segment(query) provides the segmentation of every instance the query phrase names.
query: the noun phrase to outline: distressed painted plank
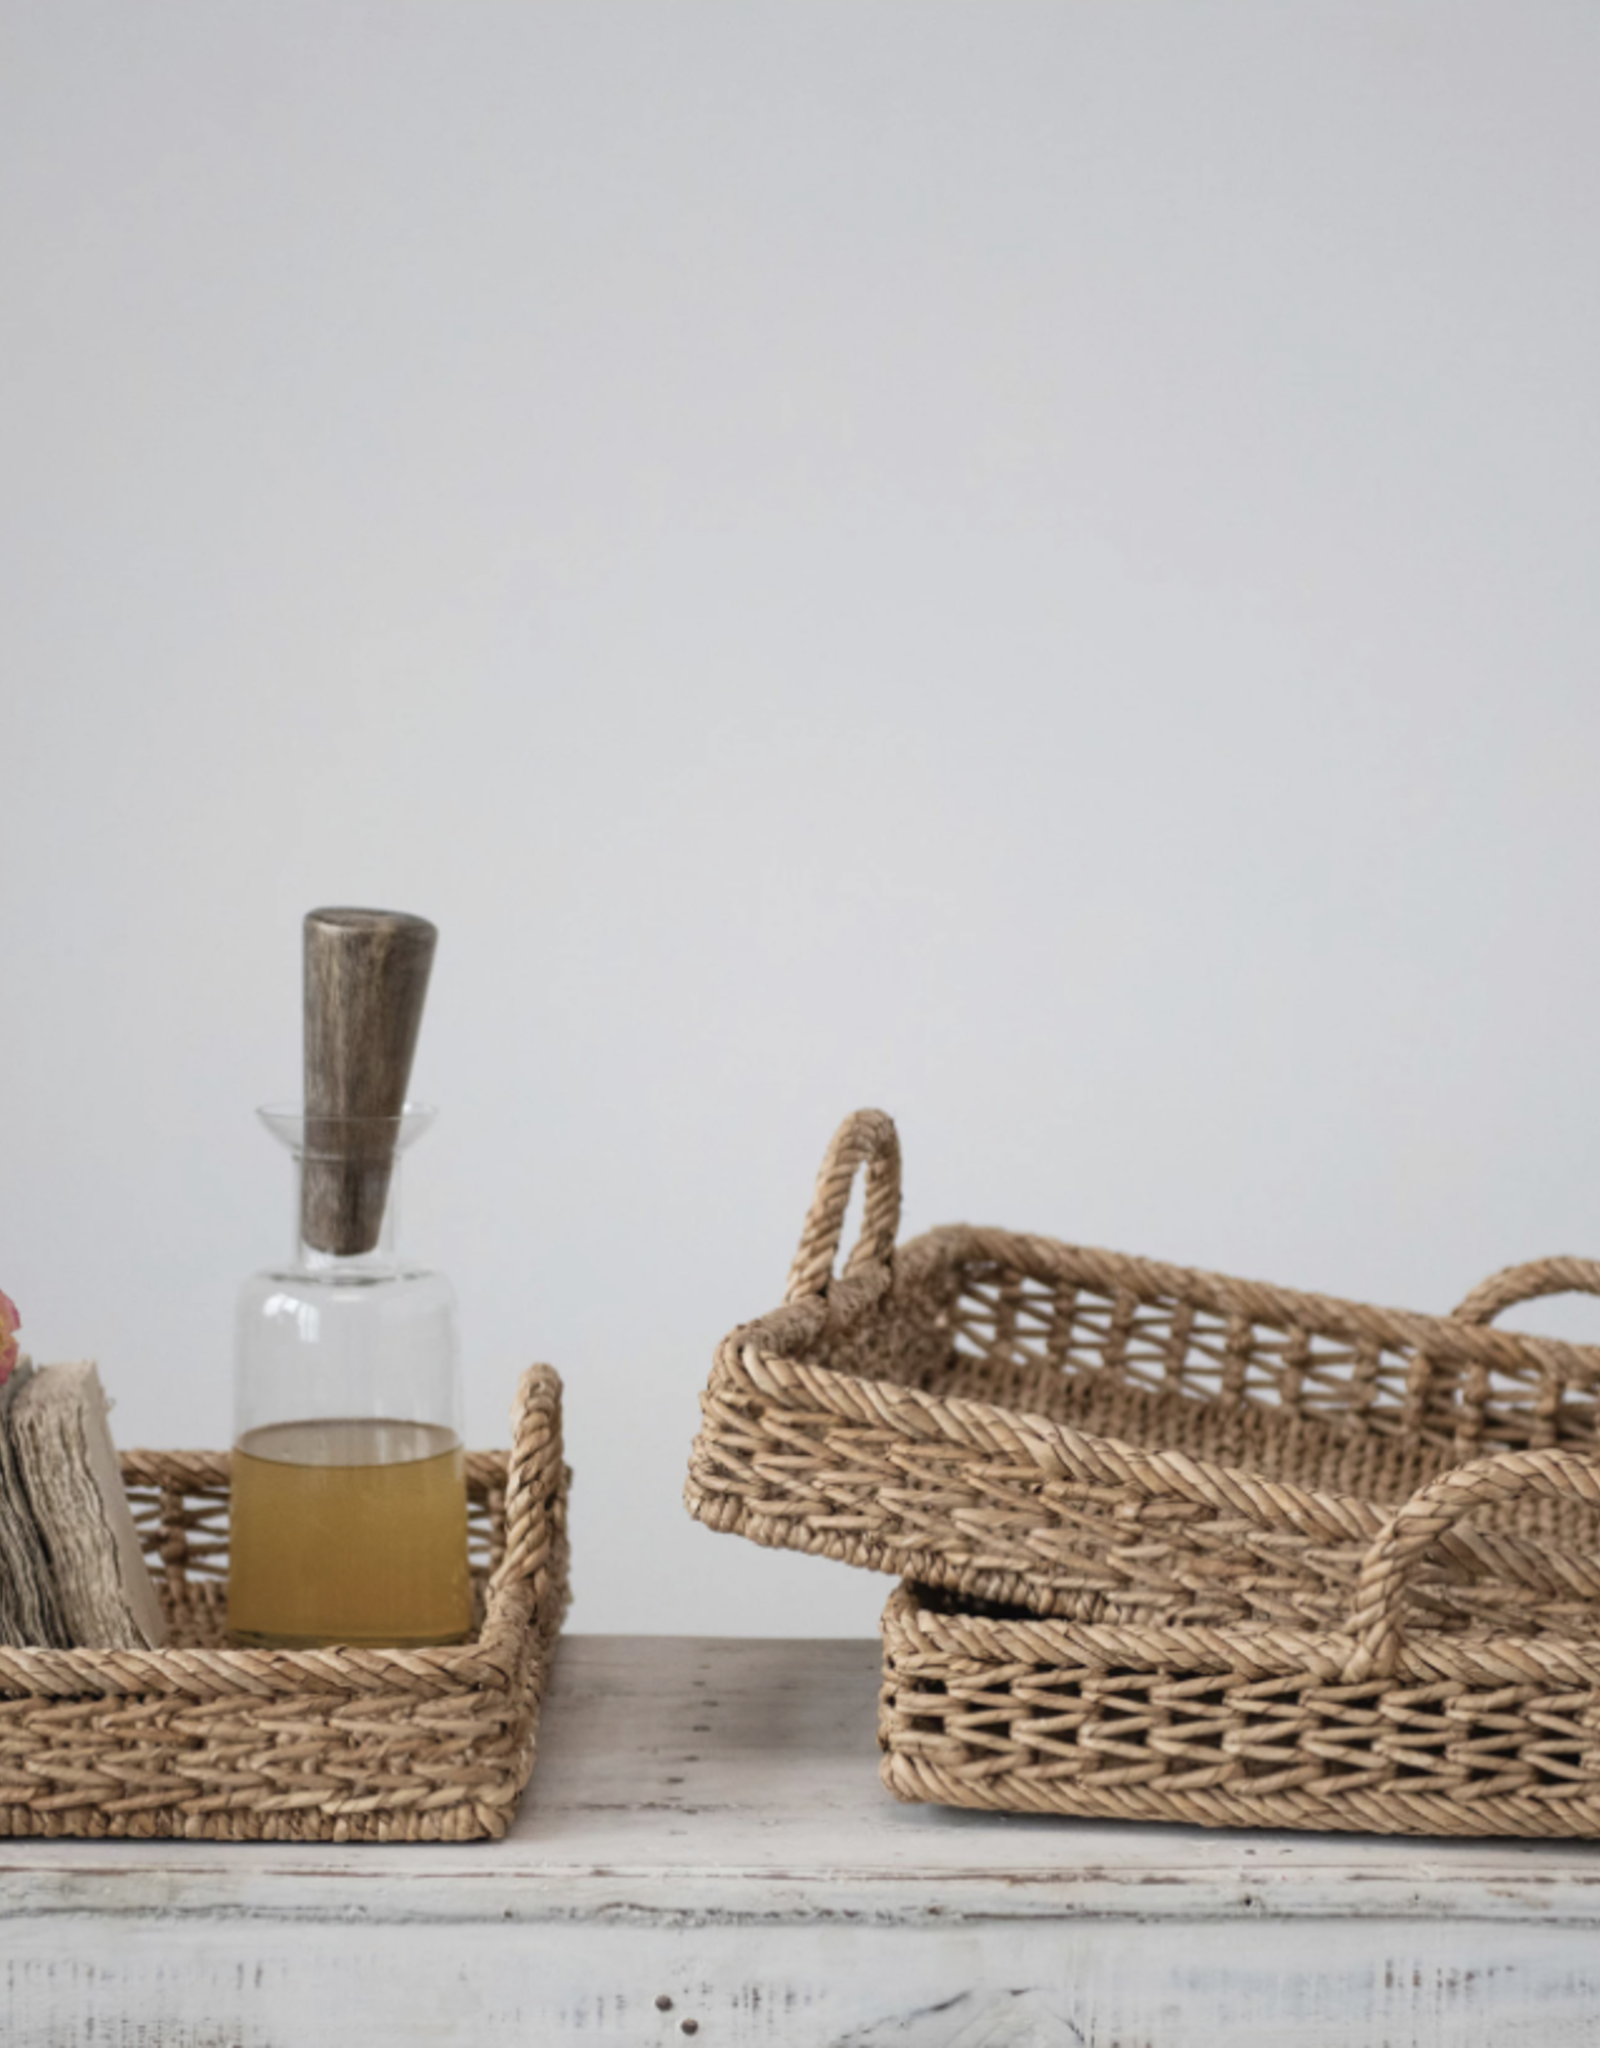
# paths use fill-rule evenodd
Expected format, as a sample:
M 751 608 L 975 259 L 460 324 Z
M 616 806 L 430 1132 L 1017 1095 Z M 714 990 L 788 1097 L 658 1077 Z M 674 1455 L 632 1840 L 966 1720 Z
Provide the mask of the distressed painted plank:
M 335 2048 L 593 2048 L 593 2043 L 686 2048 L 688 2022 L 702 2048 L 1001 2048 L 1188 2048 L 1219 2041 L 1241 2048 L 1347 2048 L 1376 2042 L 1447 2048 L 1589 2048 L 1600 2008 L 1600 1958 L 1591 1937 L 1566 1928 L 1482 1927 L 1411 1921 L 1280 1922 L 968 1921 L 951 1928 L 846 1922 L 438 1924 L 344 1927 L 313 1922 L 61 1914 L 36 1925 L 0 1962 L 6 2040 L 37 2048 Z

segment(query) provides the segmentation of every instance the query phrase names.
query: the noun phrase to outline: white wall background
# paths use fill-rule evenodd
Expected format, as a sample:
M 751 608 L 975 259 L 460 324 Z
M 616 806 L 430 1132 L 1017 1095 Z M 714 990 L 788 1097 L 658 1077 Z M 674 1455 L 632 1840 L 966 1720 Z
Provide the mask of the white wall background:
M 901 1121 L 911 1229 L 964 1215 L 1431 1309 L 1512 1258 L 1600 1247 L 1597 903 L 1600 845 L 1600 12 L 1555 4 L 777 4 L 7 0 L 0 8 L 0 1271 L 38 1356 L 99 1355 L 125 1442 L 225 1442 L 232 1292 L 284 1236 L 285 1172 L 250 1108 L 297 1089 L 299 915 L 318 901 L 380 902 L 433 915 L 444 934 L 414 1087 L 447 1113 L 411 1166 L 412 1231 L 463 1294 L 473 1438 L 497 1442 L 516 1368 L 539 1354 L 568 1377 L 580 1628 L 849 1633 L 872 1628 L 884 1584 L 710 1536 L 677 1503 L 699 1384 L 718 1335 L 776 1301 L 818 1155 L 843 1111 L 873 1101 Z

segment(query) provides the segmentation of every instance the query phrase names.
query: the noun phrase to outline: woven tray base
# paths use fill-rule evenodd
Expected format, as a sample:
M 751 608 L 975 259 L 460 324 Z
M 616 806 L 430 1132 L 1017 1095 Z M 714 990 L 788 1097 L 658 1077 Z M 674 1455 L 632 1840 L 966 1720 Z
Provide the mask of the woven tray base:
M 253 1651 L 226 1648 L 224 1625 L 230 1459 L 224 1454 L 130 1452 L 122 1464 L 147 1555 L 158 1578 L 173 1635 L 163 1650 L 132 1652 L 0 1650 L 0 1835 L 366 1842 L 498 1838 L 506 1833 L 532 1769 L 540 1703 L 569 1593 L 560 1379 L 548 1366 L 524 1373 L 513 1413 L 513 1451 L 468 1456 L 469 1527 L 480 1628 L 471 1643 L 427 1650 Z
M 1353 1638 L 1259 1628 L 1112 1627 L 957 1606 L 953 1596 L 906 1584 L 893 1592 L 884 1613 L 879 1731 L 882 1781 L 897 1799 L 986 1810 L 1237 1827 L 1463 1836 L 1600 1837 L 1600 1660 L 1526 1638 L 1411 1635 L 1395 1672 L 1352 1680 Z

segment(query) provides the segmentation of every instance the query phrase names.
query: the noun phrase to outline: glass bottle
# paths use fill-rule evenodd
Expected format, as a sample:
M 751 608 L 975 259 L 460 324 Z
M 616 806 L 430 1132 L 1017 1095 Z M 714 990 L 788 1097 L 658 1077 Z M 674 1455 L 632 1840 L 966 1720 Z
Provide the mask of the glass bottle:
M 248 1646 L 310 1647 L 339 1642 L 368 1646 L 416 1646 L 462 1641 L 472 1629 L 455 1295 L 448 1279 L 403 1257 L 397 1244 L 402 1156 L 435 1119 L 433 1109 L 409 1105 L 393 1118 L 305 1117 L 297 1107 L 264 1107 L 260 1119 L 294 1156 L 296 1226 L 293 1258 L 246 1280 L 238 1299 L 228 1609 L 230 1636 Z M 307 1217 L 329 1193 L 378 1222 L 366 1249 L 344 1256 L 309 1243 Z

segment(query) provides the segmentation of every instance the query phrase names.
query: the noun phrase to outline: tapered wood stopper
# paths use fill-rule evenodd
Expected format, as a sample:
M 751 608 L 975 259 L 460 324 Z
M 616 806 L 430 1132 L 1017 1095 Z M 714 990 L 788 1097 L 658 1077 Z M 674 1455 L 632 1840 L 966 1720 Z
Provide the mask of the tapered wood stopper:
M 392 1169 L 397 1120 L 403 1108 L 437 940 L 436 926 L 412 914 L 363 909 L 327 908 L 308 912 L 304 922 L 304 1066 L 305 1132 L 301 1227 L 305 1243 L 325 1253 L 353 1257 L 369 1251 L 378 1243 Z

